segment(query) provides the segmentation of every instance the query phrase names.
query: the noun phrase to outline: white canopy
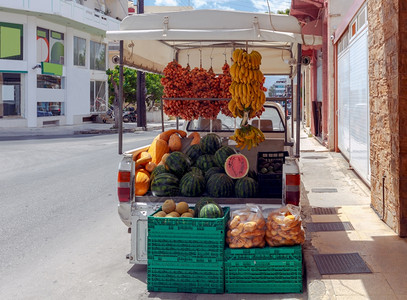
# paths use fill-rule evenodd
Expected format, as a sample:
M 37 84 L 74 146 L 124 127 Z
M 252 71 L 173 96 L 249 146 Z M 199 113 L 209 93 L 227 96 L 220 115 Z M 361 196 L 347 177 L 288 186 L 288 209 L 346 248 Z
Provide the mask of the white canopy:
M 189 63 L 192 68 L 201 66 L 208 69 L 212 66 L 215 73 L 221 73 L 225 60 L 230 64 L 233 50 L 237 48 L 243 48 L 249 51 L 255 49 L 261 53 L 263 57 L 261 69 L 264 74 L 290 75 L 292 71 L 289 62 L 291 58 L 296 57 L 296 44 L 317 45 L 322 43 L 321 37 L 301 34 L 301 27 L 296 18 L 291 16 L 260 13 L 212 10 L 192 10 L 186 11 L 134 15 L 126 17 L 121 23 L 119 31 L 107 31 L 107 38 L 111 40 L 124 40 L 124 64 L 139 69 L 160 74 L 169 62 L 175 59 L 184 67 Z

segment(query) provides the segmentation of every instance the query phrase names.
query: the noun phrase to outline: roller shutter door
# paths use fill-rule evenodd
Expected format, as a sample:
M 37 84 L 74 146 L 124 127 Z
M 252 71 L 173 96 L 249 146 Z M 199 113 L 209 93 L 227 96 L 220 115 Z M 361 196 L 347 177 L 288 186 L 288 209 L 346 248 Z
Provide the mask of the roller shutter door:
M 367 29 L 358 35 L 338 57 L 338 146 L 342 153 L 348 158 L 351 165 L 360 176 L 368 182 L 370 182 L 370 169 L 369 150 L 370 146 L 369 129 L 369 104 L 368 81 L 368 34 Z

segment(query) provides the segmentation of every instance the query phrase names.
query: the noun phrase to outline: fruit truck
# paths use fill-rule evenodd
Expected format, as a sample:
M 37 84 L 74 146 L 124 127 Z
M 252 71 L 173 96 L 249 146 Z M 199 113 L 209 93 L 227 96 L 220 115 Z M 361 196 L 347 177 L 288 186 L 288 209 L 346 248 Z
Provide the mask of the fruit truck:
M 222 206 L 228 206 L 232 209 L 240 208 L 247 203 L 259 204 L 263 209 L 278 208 L 286 203 L 299 204 L 300 196 L 300 175 L 297 161 L 299 156 L 301 52 L 302 44 L 312 47 L 322 43 L 321 37 L 304 34 L 296 18 L 290 16 L 213 10 L 194 10 L 188 11 L 134 15 L 126 17 L 122 22 L 119 31 L 107 31 L 107 39 L 120 41 L 120 69 L 125 65 L 139 70 L 163 74 L 173 61 L 191 70 L 210 69 L 211 74 L 225 74 L 223 67 L 230 62 L 231 65 L 242 57 L 232 57 L 237 48 L 246 53 L 257 51 L 262 56 L 261 65 L 255 66 L 256 59 L 248 60 L 246 67 L 255 71 L 230 71 L 232 78 L 246 84 L 247 78 L 258 78 L 256 74 L 277 75 L 285 75 L 296 79 L 295 97 L 286 98 L 295 104 L 291 120 L 287 115 L 287 103 L 283 101 L 285 109 L 278 103 L 266 100 L 263 92 L 261 105 L 262 113 L 257 116 L 240 115 L 242 103 L 238 103 L 231 97 L 221 91 L 215 96 L 209 92 L 213 89 L 208 80 L 205 95 L 203 83 L 199 83 L 200 89 L 188 94 L 185 90 L 197 88 L 198 83 L 192 81 L 187 88 L 185 78 L 175 76 L 175 83 L 164 90 L 167 98 L 163 98 L 161 111 L 169 111 L 176 106 L 174 100 L 183 103 L 196 103 L 197 117 L 183 123 L 183 132 L 180 151 L 185 152 L 193 141 L 193 133 L 198 133 L 201 139 L 210 134 L 216 134 L 221 140 L 222 146 L 239 147 L 238 151 L 247 158 L 251 170 L 257 173 L 259 184 L 258 196 L 249 198 L 221 197 L 215 200 Z M 147 217 L 157 210 L 168 197 L 157 197 L 148 192 L 140 196 L 134 183 L 136 168 L 134 157 L 149 150 L 150 145 L 123 152 L 118 172 L 118 211 L 121 219 L 131 234 L 131 252 L 128 256 L 130 263 L 147 264 Z M 241 124 L 262 130 L 263 139 L 254 147 L 241 147 L 239 139 L 231 140 Z M 225 102 L 232 113 L 232 117 L 220 112 L 208 117 L 200 113 L 221 100 Z M 170 198 L 177 202 L 184 201 L 193 206 L 200 197 L 189 197 L 175 196 Z M 260 79 L 256 87 L 264 86 Z M 119 131 L 119 154 L 120 150 L 121 133 Z M 244 95 L 251 95 L 245 88 Z M 260 108 L 256 103 L 256 111 Z

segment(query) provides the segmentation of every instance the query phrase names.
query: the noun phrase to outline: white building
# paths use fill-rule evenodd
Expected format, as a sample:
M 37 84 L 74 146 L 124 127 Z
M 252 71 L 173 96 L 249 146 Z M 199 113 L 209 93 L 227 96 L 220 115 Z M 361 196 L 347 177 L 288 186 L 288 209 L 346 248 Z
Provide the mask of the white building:
M 290 89 L 291 85 L 291 81 L 288 77 L 286 78 L 280 78 L 272 85 L 273 89 L 273 97 L 287 97 L 291 96 Z
M 50 125 L 78 124 L 88 120 L 92 115 L 105 111 L 107 104 L 107 80 L 106 69 L 108 57 L 105 31 L 119 29 L 120 22 L 127 14 L 128 0 L 37 0 L 33 1 L 19 0 L 0 0 L 0 127 L 39 127 Z

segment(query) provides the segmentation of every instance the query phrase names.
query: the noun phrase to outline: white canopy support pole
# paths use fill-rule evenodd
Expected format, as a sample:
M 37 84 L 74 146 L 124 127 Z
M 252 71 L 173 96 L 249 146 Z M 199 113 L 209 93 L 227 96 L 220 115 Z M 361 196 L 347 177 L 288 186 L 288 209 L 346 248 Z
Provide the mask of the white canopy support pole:
M 297 107 L 296 114 L 296 157 L 299 158 L 300 156 L 300 126 L 301 122 L 300 118 L 301 114 L 300 115 L 301 103 L 301 68 L 302 58 L 301 60 L 302 52 L 302 45 L 298 43 L 297 48 L 297 98 L 296 105 Z

